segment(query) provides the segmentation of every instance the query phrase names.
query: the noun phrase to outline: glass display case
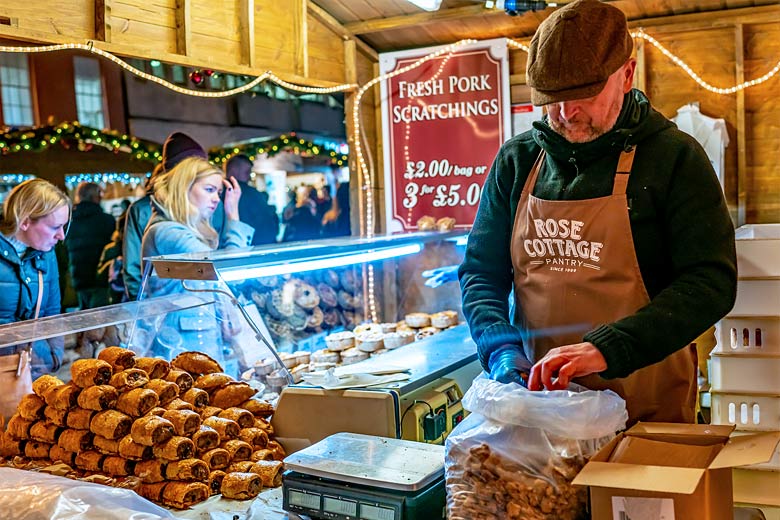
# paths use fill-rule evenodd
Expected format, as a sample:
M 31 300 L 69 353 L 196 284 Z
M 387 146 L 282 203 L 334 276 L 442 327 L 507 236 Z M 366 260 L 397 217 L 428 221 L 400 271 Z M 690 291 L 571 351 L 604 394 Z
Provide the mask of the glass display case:
M 435 334 L 462 321 L 460 291 L 453 272 L 448 278 L 452 282 L 433 287 L 425 286 L 424 272 L 460 264 L 465 249 L 466 232 L 425 232 L 364 238 L 348 238 L 263 246 L 249 249 L 148 258 L 138 304 L 165 298 L 175 302 L 181 299 L 197 300 L 197 304 L 139 317 L 127 335 L 127 346 L 140 355 L 170 359 L 182 351 L 199 350 L 218 360 L 229 374 L 257 380 L 270 392 L 278 392 L 290 383 L 300 381 L 303 373 L 368 359 Z

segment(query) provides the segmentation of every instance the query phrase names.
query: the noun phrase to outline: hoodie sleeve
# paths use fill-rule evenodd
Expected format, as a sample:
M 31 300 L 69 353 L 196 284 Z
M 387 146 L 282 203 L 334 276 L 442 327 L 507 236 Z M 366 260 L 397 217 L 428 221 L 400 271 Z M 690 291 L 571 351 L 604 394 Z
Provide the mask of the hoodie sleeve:
M 462 293 L 464 314 L 469 325 L 472 337 L 477 345 L 480 362 L 485 370 L 489 371 L 488 362 L 491 353 L 503 344 L 523 345 L 520 331 L 510 323 L 508 298 L 511 291 L 513 278 L 510 251 L 514 211 L 511 194 L 515 175 L 516 166 L 506 152 L 506 144 L 499 152 L 485 181 L 476 218 L 469 237 L 464 259 L 458 272 Z
M 122 247 L 122 255 L 124 260 L 122 273 L 125 286 L 126 295 L 130 301 L 134 301 L 137 297 L 141 282 L 142 271 L 141 269 L 142 257 L 141 242 L 144 230 L 141 225 L 146 226 L 146 222 L 140 222 L 139 208 L 138 201 L 129 207 L 125 224 Z

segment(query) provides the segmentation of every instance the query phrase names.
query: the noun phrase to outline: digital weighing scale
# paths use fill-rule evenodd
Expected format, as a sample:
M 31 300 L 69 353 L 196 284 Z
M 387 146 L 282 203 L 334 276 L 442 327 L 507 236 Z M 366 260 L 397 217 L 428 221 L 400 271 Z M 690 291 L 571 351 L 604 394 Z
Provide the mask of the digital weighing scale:
M 284 510 L 316 519 L 339 520 L 432 520 L 445 518 L 444 446 L 397 439 L 349 433 L 337 433 L 287 457 L 284 461 L 287 470 L 283 476 L 282 490 Z

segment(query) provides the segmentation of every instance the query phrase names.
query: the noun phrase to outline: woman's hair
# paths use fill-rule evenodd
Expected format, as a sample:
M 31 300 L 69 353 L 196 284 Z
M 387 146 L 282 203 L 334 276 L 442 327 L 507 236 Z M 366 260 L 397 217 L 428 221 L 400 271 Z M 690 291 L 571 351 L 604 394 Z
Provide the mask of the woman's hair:
M 215 174 L 222 176 L 222 172 L 203 158 L 193 157 L 184 160 L 170 170 L 159 175 L 154 180 L 153 185 L 154 199 L 164 212 L 168 218 L 184 225 L 191 229 L 199 239 L 214 249 L 218 244 L 218 234 L 211 225 L 210 220 L 202 218 L 199 211 L 190 201 L 189 196 L 190 190 L 195 182 L 201 179 Z
M 12 189 L 3 205 L 3 217 L 0 223 L 0 232 L 6 235 L 13 235 L 19 230 L 19 226 L 28 218 L 33 221 L 45 217 L 61 207 L 68 206 L 70 219 L 71 201 L 66 194 L 54 185 L 43 179 L 35 178 L 23 182 Z

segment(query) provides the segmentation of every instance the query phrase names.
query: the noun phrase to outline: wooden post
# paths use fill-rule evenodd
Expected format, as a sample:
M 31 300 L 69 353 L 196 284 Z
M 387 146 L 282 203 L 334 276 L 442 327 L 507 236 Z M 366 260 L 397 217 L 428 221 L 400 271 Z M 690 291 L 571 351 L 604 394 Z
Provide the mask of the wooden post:
M 345 122 L 347 139 L 350 152 L 349 159 L 350 185 L 350 208 L 357 208 L 357 212 L 352 210 L 350 218 L 352 234 L 360 236 L 364 235 L 364 207 L 363 178 L 359 169 L 356 151 L 356 140 L 360 137 L 356 135 L 356 130 L 353 119 L 353 113 L 357 91 L 345 92 Z M 345 83 L 357 84 L 358 80 L 357 73 L 357 54 L 356 43 L 353 39 L 344 40 Z
M 744 90 L 738 90 L 736 94 L 736 111 L 737 121 L 736 125 L 737 141 L 737 220 L 736 225 L 740 226 L 746 224 L 748 180 L 746 145 L 747 140 L 745 116 L 745 95 Z M 735 25 L 735 67 L 736 71 L 735 78 L 737 85 L 745 82 L 744 67 L 744 37 L 743 24 L 739 23 Z
M 112 38 L 111 31 L 111 4 L 112 0 L 95 0 L 95 39 L 110 43 Z
M 634 87 L 647 94 L 646 87 L 647 89 L 646 81 L 647 77 L 646 68 L 645 39 L 639 37 L 637 44 L 636 60 L 637 60 L 636 72 L 634 80 Z
M 295 55 L 295 73 L 300 76 L 304 77 L 308 77 L 308 41 L 307 14 L 308 0 L 296 0 L 293 10 L 295 21 L 295 40 L 296 44 Z
M 191 0 L 176 0 L 176 27 L 177 53 L 186 56 L 190 54 L 192 50 L 192 30 L 190 21 L 191 19 Z
M 242 64 L 253 68 L 256 66 L 255 47 L 255 28 L 254 17 L 255 9 L 254 0 L 239 0 L 239 26 Z

